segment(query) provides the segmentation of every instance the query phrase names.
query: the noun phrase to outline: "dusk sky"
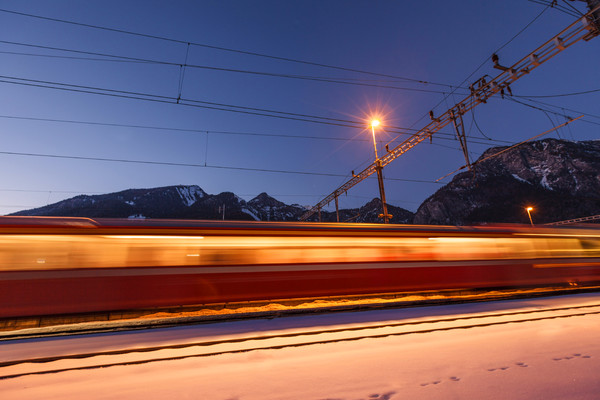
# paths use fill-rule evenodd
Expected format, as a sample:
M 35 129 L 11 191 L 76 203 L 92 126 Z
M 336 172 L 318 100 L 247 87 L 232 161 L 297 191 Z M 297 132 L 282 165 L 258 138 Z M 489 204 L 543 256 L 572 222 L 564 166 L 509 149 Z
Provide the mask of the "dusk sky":
M 578 12 L 586 12 L 585 2 L 558 1 L 558 9 L 527 0 L 401 1 L 322 1 L 134 1 L 0 0 L 0 167 L 2 172 L 0 215 L 45 205 L 80 194 L 95 194 L 172 185 L 198 185 L 211 195 L 230 190 L 248 201 L 263 191 L 288 204 L 314 205 L 375 159 L 368 120 L 376 114 L 384 126 L 377 131 L 379 153 L 407 138 L 405 134 L 428 124 L 430 110 L 439 115 L 467 96 L 467 86 L 484 75 L 497 76 L 490 58 L 496 51 L 502 65 L 512 65 L 574 21 Z M 495 97 L 463 116 L 472 160 L 491 146 L 510 145 L 530 138 L 566 121 L 567 117 L 585 117 L 546 136 L 578 141 L 600 139 L 600 38 L 578 42 L 512 85 L 513 98 Z M 450 180 L 434 181 L 464 165 L 464 157 L 451 127 L 446 127 L 430 141 L 425 141 L 384 168 L 387 203 L 415 211 L 425 199 Z M 358 207 L 379 195 L 374 175 L 340 198 L 340 208 Z

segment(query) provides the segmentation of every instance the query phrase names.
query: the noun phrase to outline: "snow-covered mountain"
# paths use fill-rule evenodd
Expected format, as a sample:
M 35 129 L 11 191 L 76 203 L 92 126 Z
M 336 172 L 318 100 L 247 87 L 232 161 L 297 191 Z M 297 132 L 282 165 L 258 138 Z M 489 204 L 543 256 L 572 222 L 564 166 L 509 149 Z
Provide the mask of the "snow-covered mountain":
M 11 215 L 64 216 L 74 216 L 96 218 L 161 218 L 184 219 L 214 219 L 276 221 L 296 221 L 306 212 L 305 208 L 298 205 L 288 205 L 277 200 L 264 192 L 247 202 L 229 191 L 214 195 L 208 194 L 199 187 L 180 185 L 148 189 L 131 189 L 114 193 L 90 196 L 84 195 L 78 196 L 39 208 L 17 212 Z M 357 222 L 382 222 L 377 216 L 381 211 L 380 199 L 375 199 L 359 209 L 340 210 L 340 221 L 351 220 Z M 412 220 L 412 213 L 400 208 L 388 205 L 389 212 L 394 215 L 393 222 L 408 223 Z M 335 213 L 322 212 L 322 221 L 336 221 Z
M 12 215 L 68 216 L 103 217 L 119 217 L 119 218 L 152 216 L 156 218 L 168 218 L 174 214 L 178 216 L 183 213 L 185 209 L 208 196 L 199 186 L 171 186 L 162 188 L 144 189 L 130 189 L 115 193 L 89 196 L 81 195 L 46 206 L 29 210 L 18 212 Z
M 382 212 L 381 202 L 379 198 L 374 198 L 363 206 L 359 208 L 349 209 L 339 209 L 339 218 L 340 222 L 377 223 L 382 222 L 382 219 L 378 217 Z M 388 214 L 393 215 L 389 223 L 408 224 L 412 223 L 414 215 L 413 213 L 402 208 L 391 205 L 387 203 Z M 336 212 L 327 212 L 323 211 L 321 214 L 321 220 L 324 222 L 336 222 L 337 220 Z M 313 215 L 308 221 L 317 221 L 319 216 Z
M 247 202 L 243 210 L 255 217 L 256 220 L 267 221 L 297 221 L 301 215 L 305 212 L 304 208 L 298 205 L 288 205 L 275 199 L 264 192 Z
M 474 173 L 464 172 L 456 175 L 452 181 L 426 200 L 415 213 L 387 204 L 392 223 L 441 224 L 460 225 L 501 222 L 506 223 L 529 223 L 525 207 L 532 206 L 534 223 L 545 223 L 600 214 L 600 141 L 573 142 L 553 139 L 521 144 L 515 148 L 501 147 L 489 148 L 473 166 Z M 92 196 L 82 195 L 43 207 L 19 212 L 12 215 L 68 216 L 132 218 L 223 219 L 230 220 L 297 221 L 307 210 L 299 205 L 287 205 L 264 193 L 247 202 L 229 191 L 214 195 L 208 194 L 199 187 L 180 185 L 149 189 L 132 189 L 115 193 Z M 359 208 L 339 210 L 339 221 L 366 222 L 380 222 L 381 202 L 376 198 Z M 335 212 L 322 211 L 321 221 L 333 222 L 337 220 Z M 315 215 L 309 220 L 316 221 L 319 217 Z
M 474 173 L 464 172 L 457 175 L 453 180 L 430 197 L 420 206 L 415 215 L 414 224 L 456 224 L 460 225 L 497 222 L 516 223 L 529 223 L 525 209 L 529 206 L 533 207 L 532 217 L 536 223 L 546 223 L 600 214 L 600 141 L 587 141 L 575 142 L 553 139 L 546 139 L 539 141 L 526 143 L 514 148 L 496 147 L 488 149 L 479 159 L 473 169 Z

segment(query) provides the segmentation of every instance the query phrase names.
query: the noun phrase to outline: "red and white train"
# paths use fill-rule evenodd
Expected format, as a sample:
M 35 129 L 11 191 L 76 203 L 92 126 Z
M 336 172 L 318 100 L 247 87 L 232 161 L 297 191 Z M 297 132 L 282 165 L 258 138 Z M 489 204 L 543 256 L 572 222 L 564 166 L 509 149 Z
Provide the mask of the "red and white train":
M 489 226 L 467 227 L 364 224 L 133 220 L 38 217 L 0 217 L 0 318 L 119 310 L 242 301 L 450 289 L 493 288 L 600 283 L 600 229 L 593 227 L 567 227 Z

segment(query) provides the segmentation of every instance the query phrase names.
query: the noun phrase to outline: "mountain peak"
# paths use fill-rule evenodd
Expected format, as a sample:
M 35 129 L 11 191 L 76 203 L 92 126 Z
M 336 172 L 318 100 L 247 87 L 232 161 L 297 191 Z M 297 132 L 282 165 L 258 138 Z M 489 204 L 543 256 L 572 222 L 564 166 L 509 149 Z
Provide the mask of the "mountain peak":
M 577 142 L 554 139 L 545 139 L 538 141 L 524 143 L 514 147 L 496 147 L 488 149 L 473 166 L 473 172 L 464 172 L 455 176 L 450 183 L 440 189 L 420 206 L 416 213 L 414 222 L 418 224 L 452 224 L 465 225 L 492 222 L 503 223 L 529 223 L 528 217 L 524 210 L 527 206 L 533 206 L 536 210 L 536 223 L 547 223 L 596 214 L 600 213 L 600 141 L 585 141 Z

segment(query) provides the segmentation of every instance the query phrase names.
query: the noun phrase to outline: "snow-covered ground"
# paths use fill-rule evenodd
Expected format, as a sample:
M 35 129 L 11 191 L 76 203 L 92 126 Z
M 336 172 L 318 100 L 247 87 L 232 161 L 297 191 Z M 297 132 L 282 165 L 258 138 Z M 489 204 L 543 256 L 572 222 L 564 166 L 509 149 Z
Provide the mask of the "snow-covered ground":
M 71 398 L 104 399 L 110 398 L 147 399 L 177 398 L 226 400 L 275 399 L 355 400 L 418 399 L 600 399 L 600 315 L 600 307 L 572 308 L 600 304 L 600 293 L 537 299 L 282 318 L 268 320 L 240 321 L 164 329 L 33 340 L 0 342 L 0 362 L 32 357 L 42 357 L 98 351 L 113 351 L 134 346 L 143 347 L 279 335 L 297 332 L 336 330 L 336 332 L 261 340 L 253 339 L 234 344 L 186 347 L 151 352 L 68 360 L 35 365 L 0 366 L 0 376 L 42 369 L 54 369 L 135 359 L 181 357 L 177 359 L 138 364 L 25 376 L 0 380 L 0 399 L 58 399 Z M 271 350 L 254 350 L 211 356 L 182 356 L 283 344 L 308 342 L 326 342 Z M 572 307 L 561 311 L 543 311 L 544 309 Z M 512 314 L 521 310 L 540 313 Z M 334 342 L 342 338 L 355 340 Z M 349 330 L 363 326 L 370 328 Z

